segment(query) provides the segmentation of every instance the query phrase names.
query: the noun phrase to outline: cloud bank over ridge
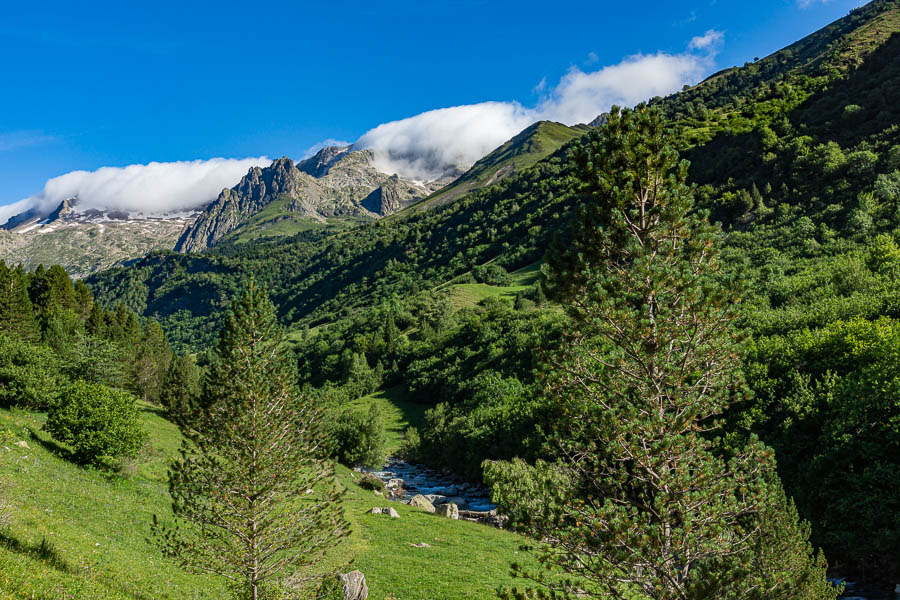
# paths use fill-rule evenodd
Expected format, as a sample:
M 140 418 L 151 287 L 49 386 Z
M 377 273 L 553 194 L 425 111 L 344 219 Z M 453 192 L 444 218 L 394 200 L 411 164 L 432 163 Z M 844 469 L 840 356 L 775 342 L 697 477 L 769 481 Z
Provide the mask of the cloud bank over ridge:
M 168 162 L 152 162 L 146 165 L 136 164 L 123 167 L 103 167 L 93 171 L 73 171 L 48 180 L 39 194 L 10 205 L 0 207 L 0 223 L 5 223 L 9 217 L 34 207 L 50 212 L 65 199 L 78 196 L 78 209 L 116 210 L 147 215 L 156 215 L 200 209 L 213 200 L 225 188 L 235 185 L 251 167 L 268 165 L 271 161 L 266 157 L 240 159 L 215 158 L 207 160 Z
M 711 30 L 692 39 L 686 52 L 679 54 L 660 53 L 632 55 L 616 64 L 587 72 L 573 66 L 552 90 L 532 109 L 517 102 L 488 102 L 431 110 L 409 118 L 382 124 L 367 132 L 356 142 L 355 147 L 373 149 L 379 169 L 416 179 L 428 180 L 463 170 L 532 123 L 541 120 L 557 121 L 570 125 L 588 122 L 614 105 L 630 106 L 653 97 L 669 94 L 700 80 L 712 67 L 715 55 L 724 39 L 722 31 Z

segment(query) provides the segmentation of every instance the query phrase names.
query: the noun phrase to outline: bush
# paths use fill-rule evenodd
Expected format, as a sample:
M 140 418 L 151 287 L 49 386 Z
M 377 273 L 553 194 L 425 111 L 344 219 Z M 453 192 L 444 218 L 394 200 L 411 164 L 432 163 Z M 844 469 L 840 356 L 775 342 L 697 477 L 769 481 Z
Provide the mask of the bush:
M 8 335 L 0 334 L 0 406 L 8 408 L 14 406 L 32 409 L 43 409 L 51 405 L 59 385 L 59 380 L 56 357 L 48 348 L 27 343 Z
M 367 490 L 384 492 L 386 488 L 385 484 L 380 478 L 373 474 L 367 473 L 362 476 L 358 483 L 360 487 Z
M 410 463 L 421 463 L 421 438 L 417 428 L 413 427 L 408 427 L 404 432 L 399 453 L 400 458 Z
M 472 273 L 476 280 L 480 283 L 499 286 L 509 286 L 512 282 L 512 278 L 502 266 L 494 264 L 490 264 L 473 267 Z
M 144 442 L 146 435 L 142 428 L 133 398 L 129 393 L 100 384 L 77 381 L 64 391 L 59 401 L 51 408 L 44 428 L 58 441 L 71 445 L 75 460 L 81 463 L 105 467 L 113 466 L 120 458 L 135 455 Z
M 338 417 L 333 432 L 337 460 L 348 467 L 361 466 L 375 468 L 382 466 L 386 455 L 386 442 L 382 417 L 377 405 L 373 403 L 365 415 L 353 409 L 344 410 Z

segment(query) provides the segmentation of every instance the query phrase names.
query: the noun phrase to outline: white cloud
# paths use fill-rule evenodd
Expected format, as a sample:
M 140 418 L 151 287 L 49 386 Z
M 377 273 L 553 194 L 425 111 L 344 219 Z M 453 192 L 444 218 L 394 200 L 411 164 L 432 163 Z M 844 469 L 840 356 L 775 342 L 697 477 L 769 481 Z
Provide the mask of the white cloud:
M 692 39 L 689 44 L 689 50 L 700 50 L 715 51 L 724 39 L 724 33 L 715 29 L 711 29 L 701 36 L 697 36 Z
M 631 55 L 619 63 L 588 72 L 573 66 L 536 107 L 526 107 L 516 102 L 488 102 L 433 110 L 408 118 L 383 124 L 367 132 L 355 143 L 355 147 L 373 149 L 377 168 L 423 181 L 463 170 L 535 121 L 552 120 L 572 125 L 589 121 L 616 104 L 630 106 L 659 95 L 675 92 L 686 84 L 696 83 L 713 65 L 714 54 L 724 38 L 721 32 L 712 30 L 691 40 L 688 51 L 680 54 L 659 53 Z
M 685 83 L 697 81 L 702 76 L 708 65 L 708 61 L 693 54 L 674 55 L 663 53 L 630 56 L 618 64 L 604 67 L 596 71 L 586 72 L 573 68 L 564 76 L 549 98 L 536 108 L 535 114 L 540 118 L 554 120 L 569 124 L 589 121 L 615 104 L 630 106 L 659 95 L 665 95 L 680 89 Z
M 816 4 L 827 4 L 832 0 L 797 0 L 797 4 L 801 9 L 805 9 Z
M 225 188 L 235 185 L 252 166 L 268 165 L 271 161 L 265 157 L 241 159 L 217 158 L 202 160 L 161 163 L 137 164 L 124 167 L 103 167 L 94 171 L 73 171 L 46 181 L 41 193 L 11 205 L 0 207 L 0 223 L 5 223 L 9 217 L 35 206 L 50 212 L 65 198 L 78 197 L 78 209 L 118 210 L 147 215 L 158 215 L 202 208 L 211 201 Z
M 535 107 L 527 107 L 517 102 L 488 102 L 431 110 L 406 119 L 385 123 L 365 133 L 353 146 L 374 150 L 377 168 L 423 181 L 462 171 L 537 120 L 552 120 L 570 124 L 588 122 L 615 104 L 630 106 L 655 96 L 668 94 L 697 81 L 713 67 L 714 57 L 724 38 L 720 31 L 710 30 L 691 40 L 685 53 L 663 53 L 630 55 L 618 63 L 593 70 L 583 70 L 573 66 L 552 89 L 544 79 L 534 90 L 543 96 Z M 16 203 L 0 207 L 0 223 L 34 205 L 49 212 L 65 198 L 78 196 L 81 209 L 94 208 L 152 215 L 203 208 L 224 188 L 235 185 L 251 166 L 269 165 L 269 159 L 261 157 L 242 159 L 215 159 L 100 168 L 95 171 L 74 171 L 47 181 L 41 193 Z M 41 132 L 16 132 L 10 136 L 0 135 L 0 151 L 34 141 L 47 141 Z M 307 149 L 304 158 L 327 146 L 346 146 L 347 142 L 330 139 Z
M 375 155 L 375 166 L 384 172 L 395 173 L 415 179 L 428 180 L 466 168 L 536 120 L 534 111 L 513 102 L 486 102 L 478 104 L 459 106 L 428 111 L 407 119 L 382 124 L 363 135 L 356 143 L 355 147 L 372 149 Z

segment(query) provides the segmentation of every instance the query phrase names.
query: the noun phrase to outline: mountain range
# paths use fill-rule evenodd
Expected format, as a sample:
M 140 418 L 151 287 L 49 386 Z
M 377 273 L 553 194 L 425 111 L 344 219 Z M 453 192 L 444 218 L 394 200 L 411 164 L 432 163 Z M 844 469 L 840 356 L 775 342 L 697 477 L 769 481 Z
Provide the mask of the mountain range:
M 236 186 L 226 189 L 200 212 L 146 216 L 116 211 L 80 210 L 77 198 L 67 199 L 52 211 L 35 208 L 12 217 L 0 229 L 0 259 L 32 269 L 41 264 L 60 264 L 78 278 L 139 258 L 154 250 L 171 249 L 181 253 L 200 252 L 221 244 L 249 242 L 280 238 L 314 230 L 338 230 L 390 215 L 414 204 L 427 208 L 450 202 L 473 190 L 492 184 L 536 163 L 564 144 L 591 128 L 587 124 L 574 127 L 543 121 L 534 124 L 477 162 L 458 178 L 446 177 L 425 183 L 382 172 L 375 168 L 373 152 L 346 146 L 325 147 L 312 156 L 296 163 L 284 156 L 266 167 L 252 167 Z

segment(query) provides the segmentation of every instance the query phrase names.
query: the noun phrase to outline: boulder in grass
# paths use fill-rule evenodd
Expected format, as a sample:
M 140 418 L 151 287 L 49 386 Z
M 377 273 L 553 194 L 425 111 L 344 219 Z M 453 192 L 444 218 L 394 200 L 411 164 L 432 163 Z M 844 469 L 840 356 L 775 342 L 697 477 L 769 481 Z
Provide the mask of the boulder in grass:
M 433 504 L 426 498 L 422 494 L 418 494 L 409 500 L 409 505 L 420 509 L 433 514 L 436 510 Z
M 381 515 L 387 515 L 392 518 L 398 518 L 400 516 L 394 508 L 390 507 L 372 507 L 366 514 Z
M 448 503 L 439 505 L 436 510 L 436 515 L 447 517 L 455 520 L 459 520 L 459 510 L 457 505 L 453 502 Z
M 339 575 L 343 586 L 343 600 L 367 600 L 368 596 L 368 589 L 366 583 L 364 574 L 357 570 L 348 573 Z

